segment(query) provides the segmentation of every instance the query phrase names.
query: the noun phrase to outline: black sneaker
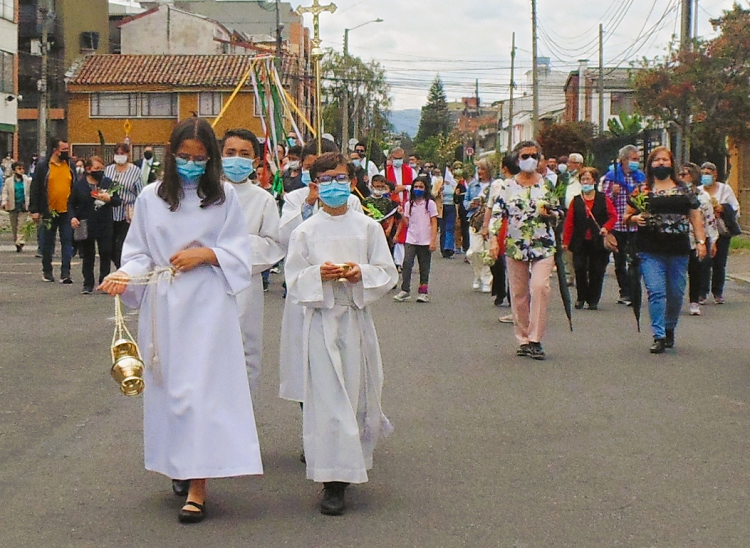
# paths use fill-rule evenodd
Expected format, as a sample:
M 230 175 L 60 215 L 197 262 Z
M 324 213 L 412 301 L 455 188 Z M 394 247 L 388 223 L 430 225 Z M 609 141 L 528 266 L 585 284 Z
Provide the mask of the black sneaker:
M 669 349 L 674 348 L 675 342 L 675 333 L 674 329 L 667 329 L 666 332 L 666 336 L 664 342 L 664 346 Z
M 63 284 L 68 285 L 73 284 L 73 280 L 69 277 L 64 277 L 66 278 L 61 279 L 60 283 Z
M 43 281 L 46 282 L 50 282 L 54 283 L 55 281 L 54 277 L 51 275 L 43 274 Z
M 665 352 L 666 344 L 666 339 L 660 338 L 655 338 L 653 343 L 650 349 L 650 353 L 655 354 L 660 354 Z
M 530 345 L 528 344 L 523 344 L 516 350 L 516 355 L 520 357 L 525 357 L 530 356 Z
M 538 342 L 530 342 L 529 345 L 529 355 L 532 359 L 539 360 L 545 360 L 545 354 L 541 344 Z

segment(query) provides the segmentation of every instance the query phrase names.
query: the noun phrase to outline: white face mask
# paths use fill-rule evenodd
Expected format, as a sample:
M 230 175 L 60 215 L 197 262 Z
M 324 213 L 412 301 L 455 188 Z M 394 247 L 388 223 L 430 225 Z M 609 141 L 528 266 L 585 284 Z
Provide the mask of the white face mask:
M 563 164 L 565 163 L 558 165 L 557 169 L 560 174 L 565 174 L 563 173 L 567 172 L 567 164 Z
M 300 166 L 300 161 L 296 160 L 297 161 L 289 161 L 288 166 L 289 169 L 293 171 L 299 170 Z
M 114 161 L 119 165 L 123 165 L 127 163 L 128 157 L 127 155 L 121 155 L 123 154 L 119 155 L 114 155 Z
M 531 173 L 536 171 L 538 166 L 538 160 L 533 158 L 528 158 L 526 159 L 521 159 L 519 162 L 519 167 L 522 171 L 527 173 Z
M 82 174 L 84 173 L 85 169 L 82 167 L 77 167 L 76 170 L 77 174 L 81 175 Z

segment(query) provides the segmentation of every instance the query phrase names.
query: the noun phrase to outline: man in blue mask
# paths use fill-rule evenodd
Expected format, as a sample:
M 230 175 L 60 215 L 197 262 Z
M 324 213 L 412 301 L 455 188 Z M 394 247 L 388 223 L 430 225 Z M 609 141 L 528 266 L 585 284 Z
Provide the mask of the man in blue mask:
M 322 210 L 300 225 L 291 235 L 285 270 L 288 293 L 287 300 L 305 307 L 300 336 L 293 344 L 302 348 L 303 410 L 303 435 L 308 478 L 322 483 L 325 488 L 319 510 L 326 515 L 342 515 L 345 510 L 345 491 L 349 484 L 367 483 L 377 442 L 391 431 L 392 427 L 382 411 L 381 399 L 383 372 L 377 336 L 369 305 L 386 295 L 399 279 L 382 228 L 377 222 L 352 209 L 348 206 L 354 173 L 352 164 L 341 153 L 327 153 L 317 159 L 311 169 L 312 184 L 317 185 Z
M 624 221 L 628 198 L 635 188 L 645 180 L 645 175 L 640 169 L 640 153 L 637 147 L 633 145 L 626 145 L 619 150 L 618 157 L 604 177 L 601 186 L 601 190 L 614 204 L 618 219 L 612 232 L 617 240 L 619 252 L 614 252 L 615 272 L 619 287 L 619 295 L 618 304 L 631 305 L 630 280 L 627 274 L 626 253 L 629 243 L 637 230 L 636 225 L 628 226 Z
M 239 128 L 227 131 L 222 140 L 222 162 L 224 179 L 231 183 L 239 199 L 243 212 L 252 246 L 252 285 L 237 295 L 245 356 L 251 390 L 256 392 L 261 368 L 263 312 L 263 294 L 264 286 L 262 274 L 283 259 L 285 252 L 280 243 L 278 210 L 273 195 L 253 183 L 253 177 L 260 153 L 260 145 L 257 138 L 251 131 Z

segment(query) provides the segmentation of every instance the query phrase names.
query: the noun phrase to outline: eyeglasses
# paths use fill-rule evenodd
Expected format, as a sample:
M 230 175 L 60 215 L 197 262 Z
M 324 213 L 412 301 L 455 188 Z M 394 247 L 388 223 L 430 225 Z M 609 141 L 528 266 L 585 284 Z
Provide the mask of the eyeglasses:
M 207 163 L 210 157 L 202 155 L 193 156 L 186 153 L 179 153 L 175 154 L 175 158 L 178 164 L 182 164 L 186 163 L 191 160 L 195 163 L 199 164 L 200 163 Z
M 520 158 L 524 160 L 531 158 L 538 160 L 539 158 L 539 154 L 537 153 L 533 153 L 535 154 L 522 154 L 521 153 Z
M 349 183 L 349 178 L 348 174 L 339 174 L 334 176 L 325 175 L 321 175 L 317 177 L 317 182 L 322 185 L 326 185 L 330 184 L 334 181 L 340 183 Z

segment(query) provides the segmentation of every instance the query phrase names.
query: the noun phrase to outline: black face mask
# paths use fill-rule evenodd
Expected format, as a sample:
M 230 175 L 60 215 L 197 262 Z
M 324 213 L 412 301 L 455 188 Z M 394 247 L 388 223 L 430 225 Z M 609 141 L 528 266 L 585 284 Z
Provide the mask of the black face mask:
M 662 165 L 658 166 L 652 166 L 651 171 L 655 178 L 659 180 L 665 180 L 669 178 L 672 173 L 672 166 L 667 166 Z
M 100 184 L 103 179 L 104 175 L 104 171 L 103 170 L 100 170 L 96 171 L 91 171 L 90 174 L 92 178 L 93 178 Z
M 143 153 L 143 157 L 147 160 L 151 160 L 153 156 L 153 153 L 149 151 L 147 151 Z
M 69 161 L 69 151 L 59 152 L 59 157 L 62 162 L 65 162 Z

